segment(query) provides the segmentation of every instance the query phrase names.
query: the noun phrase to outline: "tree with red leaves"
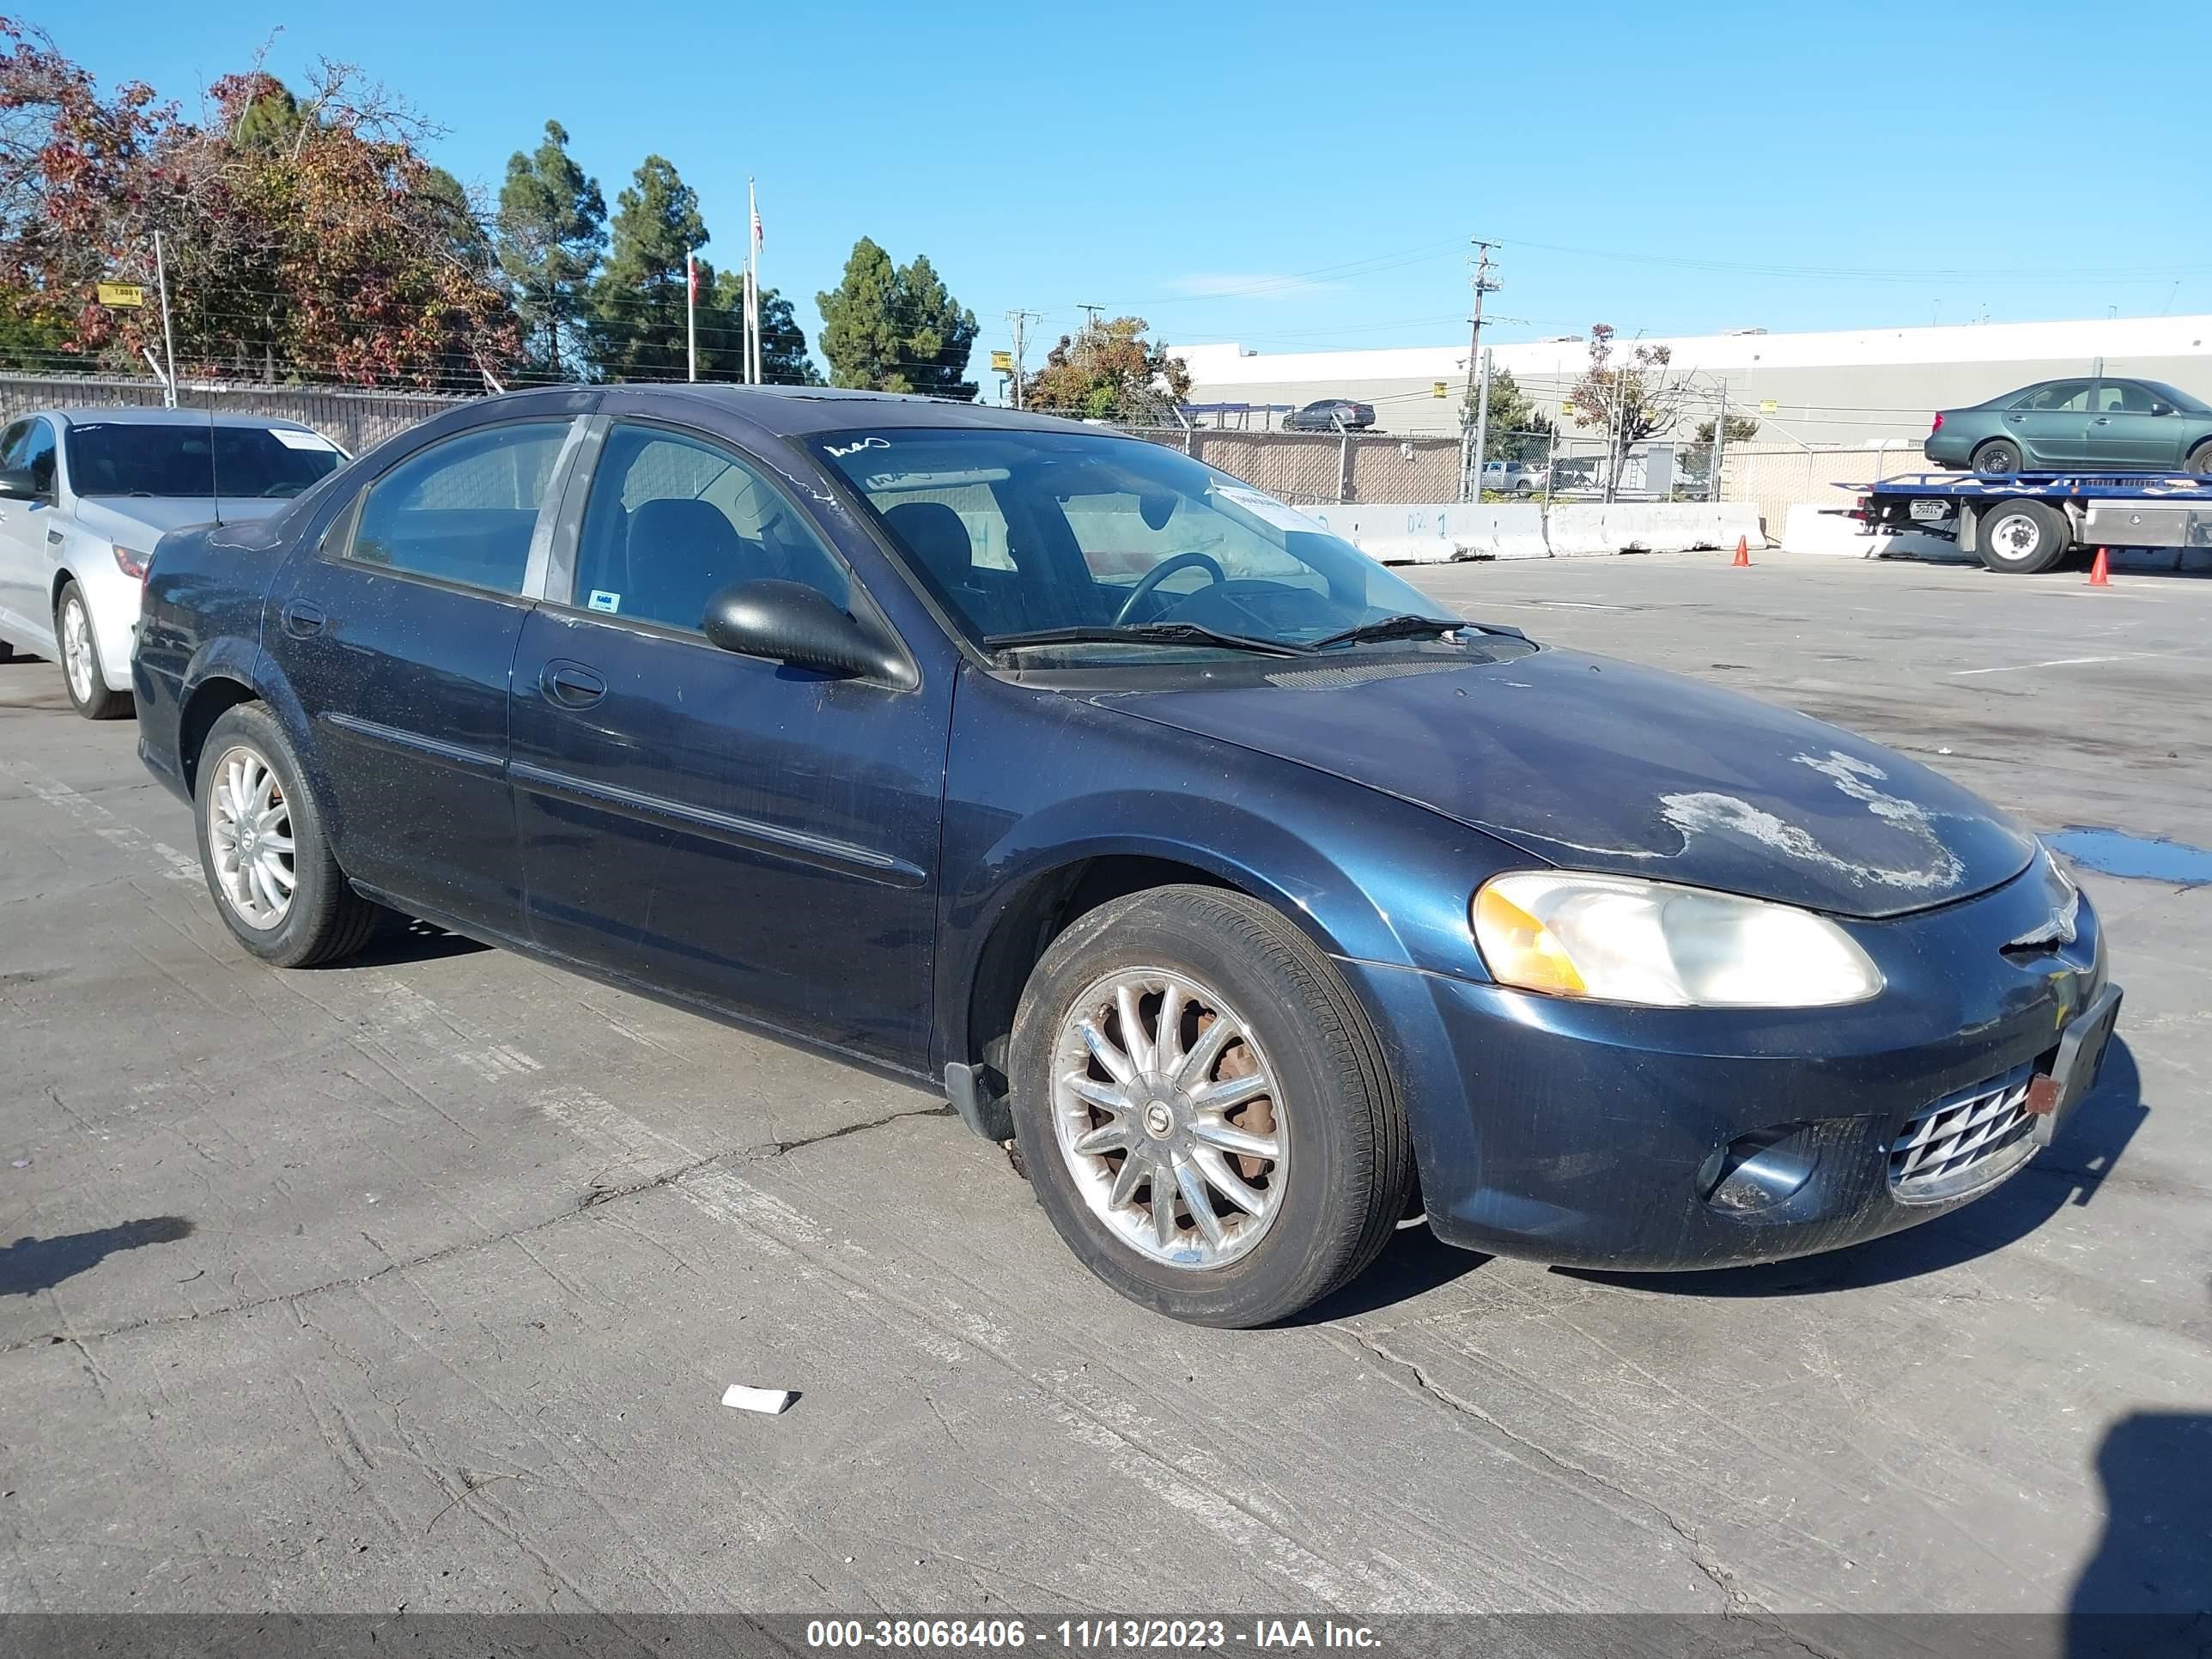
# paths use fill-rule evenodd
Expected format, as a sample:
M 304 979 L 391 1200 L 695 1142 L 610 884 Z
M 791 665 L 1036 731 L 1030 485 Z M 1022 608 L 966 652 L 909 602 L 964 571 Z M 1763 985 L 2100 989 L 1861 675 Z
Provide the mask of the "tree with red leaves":
M 41 33 L 0 18 L 0 354 L 51 368 L 51 352 L 88 368 L 137 369 L 161 337 L 158 311 L 109 309 L 97 302 L 98 281 L 155 284 L 154 231 L 163 233 L 178 367 L 183 374 L 479 389 L 519 356 L 520 328 L 494 270 L 479 213 L 460 186 L 420 153 L 429 130 L 419 118 L 342 64 L 319 63 L 302 99 L 258 68 L 216 82 L 203 122 L 190 122 L 139 82 L 106 94 Z

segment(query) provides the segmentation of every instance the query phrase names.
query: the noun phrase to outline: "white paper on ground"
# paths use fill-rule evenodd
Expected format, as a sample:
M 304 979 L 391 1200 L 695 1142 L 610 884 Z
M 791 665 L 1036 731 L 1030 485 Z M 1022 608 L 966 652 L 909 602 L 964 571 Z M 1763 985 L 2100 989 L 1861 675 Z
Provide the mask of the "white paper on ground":
M 726 1390 L 721 1402 L 726 1407 L 776 1415 L 787 1408 L 796 1396 L 789 1390 L 763 1389 L 732 1384 Z

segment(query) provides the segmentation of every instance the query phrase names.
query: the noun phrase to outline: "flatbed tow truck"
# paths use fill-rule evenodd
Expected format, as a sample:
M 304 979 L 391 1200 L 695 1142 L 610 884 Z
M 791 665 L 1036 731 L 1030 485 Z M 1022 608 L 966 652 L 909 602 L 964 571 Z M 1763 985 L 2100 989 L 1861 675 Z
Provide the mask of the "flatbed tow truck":
M 1968 473 L 1922 473 L 1840 487 L 1859 492 L 1854 507 L 1838 510 L 1872 533 L 1909 531 L 1952 539 L 1995 572 L 2031 574 L 2054 568 L 2070 553 L 2098 548 L 2212 548 L 2212 474 L 2081 471 L 2036 471 L 1998 476 Z

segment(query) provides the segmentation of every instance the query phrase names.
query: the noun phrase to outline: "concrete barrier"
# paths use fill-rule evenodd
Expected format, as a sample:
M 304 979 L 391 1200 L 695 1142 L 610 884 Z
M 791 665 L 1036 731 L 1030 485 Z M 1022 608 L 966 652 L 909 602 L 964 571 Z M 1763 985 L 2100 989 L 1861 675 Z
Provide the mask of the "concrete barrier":
M 1387 563 L 1443 562 L 1458 560 L 1547 556 L 1541 509 L 1533 505 L 1455 503 L 1353 503 L 1302 507 L 1297 510 L 1375 558 Z
M 1828 510 L 1833 503 L 1817 502 L 1790 505 L 1786 510 L 1781 547 L 1789 553 L 1863 558 L 1901 557 L 1946 562 L 1978 562 L 1972 555 L 1963 553 L 1953 540 L 1915 532 L 1864 534 L 1859 523 Z
M 1357 503 L 1301 507 L 1302 514 L 1385 563 L 1423 563 L 1468 559 L 1503 559 L 1607 555 L 1628 551 L 1668 552 L 1732 548 L 1740 535 L 1763 546 L 1756 504 L 1744 502 L 1558 503 L 1548 510 L 1534 503 Z

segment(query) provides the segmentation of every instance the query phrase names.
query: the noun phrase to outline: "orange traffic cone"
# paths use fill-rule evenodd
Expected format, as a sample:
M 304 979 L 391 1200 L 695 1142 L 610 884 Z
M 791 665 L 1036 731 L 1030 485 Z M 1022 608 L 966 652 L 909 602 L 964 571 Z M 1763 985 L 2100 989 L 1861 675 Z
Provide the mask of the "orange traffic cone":
M 1730 568 L 1748 568 L 1751 562 L 1748 557 L 1747 537 L 1741 535 Z
M 2097 551 L 2087 585 L 2094 586 L 2110 586 L 2107 550 L 2100 546 Z

